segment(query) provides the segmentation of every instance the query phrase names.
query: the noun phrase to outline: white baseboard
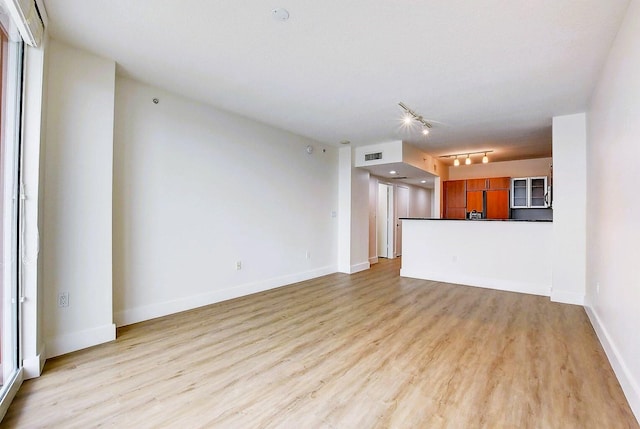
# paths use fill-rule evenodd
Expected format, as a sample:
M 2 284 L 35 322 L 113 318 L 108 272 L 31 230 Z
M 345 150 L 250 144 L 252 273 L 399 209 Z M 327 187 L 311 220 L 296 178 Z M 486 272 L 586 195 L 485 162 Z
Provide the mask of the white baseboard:
M 589 306 L 584 307 L 598 338 L 600 341 L 625 395 L 634 414 L 638 422 L 640 422 L 640 384 L 633 376 L 612 340 L 601 320 L 593 308 Z
M 351 265 L 350 270 L 350 274 L 352 274 L 370 269 L 370 265 L 369 261 L 365 261 L 367 262 L 358 263 L 360 264 Z
M 584 294 L 577 293 L 568 291 L 556 290 L 552 290 L 550 297 L 551 301 L 561 303 L 571 304 L 583 306 L 585 305 L 585 298 Z
M 116 336 L 116 328 L 115 324 L 111 324 L 87 330 L 61 335 L 47 340 L 45 345 L 46 349 L 46 357 L 49 358 L 61 355 L 86 348 L 107 342 L 115 340 Z
M 23 359 L 23 363 L 24 379 L 30 379 L 38 377 L 41 375 L 44 365 L 46 361 L 44 351 L 47 347 L 43 346 L 43 352 L 35 356 Z
M 549 285 L 519 281 L 491 278 L 465 276 L 454 273 L 449 274 L 436 272 L 426 272 L 422 270 L 418 272 L 401 267 L 400 276 L 456 284 L 506 291 L 523 293 L 544 296 L 550 296 L 551 286 Z
M 177 299 L 119 311 L 114 314 L 114 319 L 117 326 L 123 326 L 196 308 L 239 297 L 248 295 L 315 278 L 334 273 L 338 270 L 336 266 L 326 266 L 317 269 L 285 276 L 249 283 L 214 291 L 209 293 L 186 297 Z

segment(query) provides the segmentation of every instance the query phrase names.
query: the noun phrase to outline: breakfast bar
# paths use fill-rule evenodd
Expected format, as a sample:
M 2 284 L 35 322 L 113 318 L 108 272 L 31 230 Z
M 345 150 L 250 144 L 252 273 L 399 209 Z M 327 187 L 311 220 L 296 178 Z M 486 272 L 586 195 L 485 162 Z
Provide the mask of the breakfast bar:
M 549 221 L 489 220 L 462 220 L 419 218 L 403 218 L 402 259 L 401 276 L 509 291 L 550 296 L 552 280 L 552 233 L 553 223 Z

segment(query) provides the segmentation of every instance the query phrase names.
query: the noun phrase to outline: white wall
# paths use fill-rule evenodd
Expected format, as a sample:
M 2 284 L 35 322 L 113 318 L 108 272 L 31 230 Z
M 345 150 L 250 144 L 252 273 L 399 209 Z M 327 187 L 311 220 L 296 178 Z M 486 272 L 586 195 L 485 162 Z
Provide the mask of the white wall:
M 550 176 L 550 166 L 552 162 L 552 158 L 540 158 L 536 159 L 496 162 L 490 162 L 486 164 L 479 163 L 468 165 L 462 164 L 457 167 L 451 166 L 448 168 L 449 176 L 449 180 L 457 180 L 492 177 L 519 177 L 546 176 Z
M 378 178 L 374 176 L 370 176 L 369 181 L 369 235 L 368 239 L 369 247 L 369 260 L 370 264 L 378 263 L 377 240 L 377 222 L 378 200 Z
M 634 193 L 640 180 L 640 171 L 635 163 L 640 157 L 640 83 L 640 1 L 632 0 L 591 101 L 587 117 L 587 182 L 588 186 L 587 213 L 587 310 L 637 419 L 640 420 L 640 337 L 637 332 L 640 325 L 640 272 L 637 246 L 640 241 L 640 200 Z
M 314 141 L 209 107 L 126 78 L 118 77 L 116 84 L 116 119 L 114 149 L 114 308 L 117 325 L 122 325 L 334 272 L 337 268 L 337 217 L 332 217 L 338 206 L 338 158 L 336 149 L 323 146 Z M 313 154 L 306 153 L 306 145 L 314 145 Z M 236 261 L 242 261 L 242 270 L 236 270 Z M 154 97 L 159 98 L 159 105 L 152 102 Z
M 45 166 L 44 227 L 42 243 L 46 353 L 49 357 L 97 344 L 116 338 L 112 317 L 112 154 L 114 106 L 115 63 L 52 41 L 48 51 L 48 95 Z M 64 308 L 57 307 L 57 294 L 64 291 L 69 293 L 69 306 Z
M 448 180 L 461 180 L 492 177 L 513 177 L 551 176 L 551 170 L 552 158 L 538 158 L 534 159 L 495 162 L 490 162 L 486 164 L 479 163 L 468 165 L 462 164 L 457 167 L 452 166 L 448 167 Z M 435 188 L 438 194 L 435 196 L 436 202 L 440 203 L 441 185 L 436 185 Z M 436 213 L 441 214 L 441 207 L 438 205 Z
M 351 264 L 350 273 L 362 271 L 370 268 L 369 255 L 369 186 L 370 175 L 368 171 L 360 168 L 353 167 L 352 173 L 351 212 Z
M 432 209 L 433 190 L 414 186 L 408 185 L 409 189 L 409 217 L 424 218 L 431 217 Z
M 352 207 L 351 203 L 352 193 L 352 182 L 353 170 L 352 166 L 353 160 L 353 151 L 351 147 L 341 147 L 339 150 L 339 164 L 338 215 L 338 271 L 345 273 L 351 273 L 351 227 Z

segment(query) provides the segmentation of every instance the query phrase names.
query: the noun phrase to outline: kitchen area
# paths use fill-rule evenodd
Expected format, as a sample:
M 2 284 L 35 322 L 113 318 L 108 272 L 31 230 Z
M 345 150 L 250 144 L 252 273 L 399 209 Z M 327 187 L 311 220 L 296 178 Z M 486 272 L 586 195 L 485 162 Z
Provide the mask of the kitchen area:
M 442 180 L 440 218 L 403 218 L 403 255 L 401 276 L 458 284 L 546 296 L 550 296 L 552 291 L 553 251 L 553 198 L 551 158 L 456 167 L 450 167 L 448 180 Z
M 495 220 L 530 220 L 549 221 L 553 220 L 552 199 L 552 190 L 549 177 L 545 176 L 536 176 L 534 177 L 498 177 L 478 178 L 463 180 L 449 180 L 443 182 L 443 190 L 442 219 Z

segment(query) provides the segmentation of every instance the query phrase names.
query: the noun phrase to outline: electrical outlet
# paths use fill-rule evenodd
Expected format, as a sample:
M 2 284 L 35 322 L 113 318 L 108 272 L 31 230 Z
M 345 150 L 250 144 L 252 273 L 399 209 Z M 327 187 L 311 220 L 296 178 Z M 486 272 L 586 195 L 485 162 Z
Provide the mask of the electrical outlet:
M 311 253 L 308 249 L 306 252 L 306 259 L 310 259 L 311 257 Z
M 242 268 L 242 263 L 241 261 L 237 261 L 236 264 L 236 270 L 241 270 Z
M 69 293 L 67 292 L 60 292 L 58 295 L 58 307 L 69 307 Z

